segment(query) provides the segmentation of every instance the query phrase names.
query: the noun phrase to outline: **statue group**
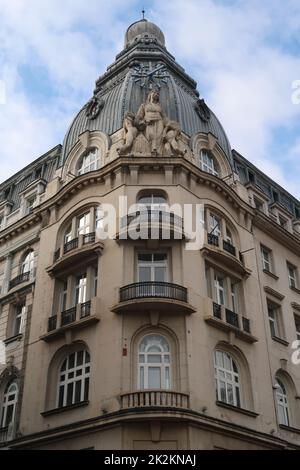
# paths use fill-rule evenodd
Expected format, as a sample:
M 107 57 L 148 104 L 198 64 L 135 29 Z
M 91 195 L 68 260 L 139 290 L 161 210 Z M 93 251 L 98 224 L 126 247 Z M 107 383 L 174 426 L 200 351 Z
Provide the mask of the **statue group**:
M 160 155 L 164 156 L 179 155 L 184 155 L 185 151 L 180 146 L 181 129 L 178 123 L 167 118 L 160 104 L 160 96 L 159 91 L 153 90 L 149 94 L 146 102 L 141 105 L 136 115 L 130 112 L 126 112 L 124 120 L 124 145 L 117 150 L 119 154 L 126 154 L 134 150 L 138 153 L 147 153 L 150 151 L 152 155 Z

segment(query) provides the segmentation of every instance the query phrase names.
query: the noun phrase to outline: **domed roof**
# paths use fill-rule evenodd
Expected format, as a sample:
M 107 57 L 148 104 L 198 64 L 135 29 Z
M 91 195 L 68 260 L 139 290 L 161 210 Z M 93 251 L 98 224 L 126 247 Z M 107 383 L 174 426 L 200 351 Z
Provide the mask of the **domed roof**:
M 97 86 L 92 100 L 83 107 L 73 121 L 66 135 L 63 146 L 60 165 L 64 163 L 69 153 L 78 141 L 81 134 L 88 130 L 93 131 L 98 130 L 110 136 L 123 127 L 124 116 L 126 112 L 136 113 L 140 107 L 146 100 L 150 90 L 157 87 L 160 91 L 160 103 L 167 117 L 179 123 L 183 132 L 192 138 L 197 133 L 211 133 L 216 137 L 219 144 L 231 164 L 233 163 L 231 147 L 223 127 L 215 115 L 199 97 L 196 82 L 186 74 L 184 70 L 167 51 L 164 46 L 165 41 L 164 36 L 159 27 L 145 20 L 140 20 L 129 27 L 126 33 L 125 40 L 127 47 L 118 55 L 115 63 L 109 67 L 106 73 L 96 82 Z
M 142 19 L 132 24 L 128 29 L 125 35 L 125 48 L 131 45 L 136 41 L 142 37 L 145 38 L 155 38 L 161 46 L 165 46 L 165 38 L 163 33 L 160 28 L 153 23 L 146 20 L 147 19 Z

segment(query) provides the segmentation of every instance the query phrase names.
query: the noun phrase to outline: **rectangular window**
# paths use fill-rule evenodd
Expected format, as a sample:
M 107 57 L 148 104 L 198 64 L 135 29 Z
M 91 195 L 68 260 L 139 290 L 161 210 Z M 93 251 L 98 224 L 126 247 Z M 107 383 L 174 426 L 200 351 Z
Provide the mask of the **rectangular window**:
M 254 195 L 253 199 L 254 205 L 256 209 L 262 212 L 264 212 L 264 206 L 263 202 L 256 197 Z
M 280 312 L 278 307 L 272 304 L 268 303 L 268 312 L 269 322 L 270 326 L 271 336 L 277 338 L 281 338 L 280 316 Z
M 33 212 L 31 211 L 33 211 L 36 200 L 36 196 L 34 196 L 36 195 L 32 196 L 26 200 L 26 214 L 29 214 Z
M 262 269 L 268 271 L 268 272 L 272 272 L 271 254 L 271 250 L 263 246 L 261 246 L 262 267 Z
M 278 222 L 280 226 L 286 229 L 288 228 L 288 223 L 287 219 L 286 219 L 283 217 L 279 215 L 278 218 Z
M 220 305 L 225 305 L 226 301 L 226 295 L 225 284 L 226 286 L 225 279 L 221 275 L 215 274 L 214 279 L 214 294 L 216 303 Z
M 86 273 L 79 276 L 76 279 L 75 298 L 75 305 L 81 304 L 86 302 L 87 300 L 87 277 Z
M 90 233 L 91 232 L 90 225 L 90 212 L 89 212 L 77 218 L 77 230 L 78 236 L 81 235 L 85 235 Z
M 287 263 L 288 275 L 289 282 L 289 286 L 292 288 L 297 288 L 297 268 L 289 263 Z
M 294 315 L 295 323 L 296 334 L 297 340 L 299 340 L 300 342 L 300 316 L 297 316 L 296 314 Z
M 168 268 L 167 259 L 167 253 L 147 253 L 143 254 L 138 254 L 138 282 L 167 282 L 167 266 Z
M 68 282 L 66 281 L 64 281 L 62 285 L 61 298 L 60 304 L 61 312 L 65 312 L 67 309 L 67 300 Z
M 24 318 L 26 309 L 25 304 L 21 304 L 14 307 L 14 319 L 12 335 L 13 337 L 18 335 L 21 334 L 23 327 Z
M 93 282 L 94 280 L 94 286 L 93 291 L 94 297 L 97 297 L 98 281 L 98 268 L 96 268 L 98 267 L 94 268 L 94 277 Z
M 209 223 L 209 228 L 208 230 L 209 234 L 214 235 L 220 237 L 221 235 L 221 219 L 215 215 L 211 213 L 210 212 Z

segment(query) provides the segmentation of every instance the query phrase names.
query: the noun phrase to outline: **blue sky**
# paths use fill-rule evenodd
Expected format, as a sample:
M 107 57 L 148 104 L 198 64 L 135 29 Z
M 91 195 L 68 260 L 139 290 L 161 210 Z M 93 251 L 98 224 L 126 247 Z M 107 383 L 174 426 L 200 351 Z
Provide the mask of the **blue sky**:
M 140 1 L 134 0 L 62 0 L 0 0 L 0 78 L 5 84 L 5 102 L 1 104 L 1 85 L 0 90 L 0 181 L 4 180 L 54 146 L 62 141 L 72 118 L 93 93 L 95 81 L 114 60 L 116 55 L 123 48 L 124 34 L 129 24 L 140 18 L 142 6 L 146 8 L 146 17 L 160 26 L 165 34 L 168 48 L 177 60 L 198 83 L 198 90 L 220 119 L 229 137 L 232 146 L 300 199 L 300 105 L 292 104 L 292 82 L 300 79 L 300 0 L 264 0 L 165 0 Z

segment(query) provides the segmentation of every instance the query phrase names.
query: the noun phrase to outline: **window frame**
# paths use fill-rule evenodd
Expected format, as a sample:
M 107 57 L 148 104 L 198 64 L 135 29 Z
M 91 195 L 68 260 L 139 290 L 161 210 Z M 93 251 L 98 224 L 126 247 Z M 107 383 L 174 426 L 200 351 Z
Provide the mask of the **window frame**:
M 91 359 L 89 351 L 86 349 L 80 349 L 80 350 L 72 352 L 64 357 L 59 368 L 57 386 L 56 405 L 58 409 L 79 404 L 83 402 L 88 401 L 89 395 L 91 372 Z M 76 401 L 76 391 L 77 393 L 76 382 L 80 382 L 80 401 Z M 69 385 L 73 384 L 72 389 L 72 398 L 71 403 L 68 402 L 69 392 Z M 82 364 L 78 365 L 77 364 L 78 357 L 81 352 L 83 355 Z M 70 359 L 74 354 L 74 367 L 68 367 Z M 73 375 L 73 377 L 67 377 L 67 375 Z M 63 370 L 65 363 L 66 365 L 65 370 Z M 61 376 L 65 376 L 64 380 Z M 77 373 L 81 371 L 81 374 Z
M 261 245 L 261 254 L 262 266 L 263 270 L 269 272 L 273 273 L 273 265 L 272 254 L 272 250 L 263 245 Z
M 203 149 L 200 152 L 199 159 L 199 163 L 200 169 L 204 172 L 211 174 L 217 177 L 221 176 L 220 175 L 220 172 L 218 170 L 218 165 L 216 165 L 216 160 L 214 156 L 209 150 Z
M 237 362 L 233 356 L 229 353 L 220 349 L 216 349 L 214 352 L 214 373 L 216 392 L 217 401 L 239 408 L 242 408 L 242 399 L 241 382 L 240 378 L 241 376 Z M 231 368 L 227 369 L 225 366 L 225 356 L 229 361 Z M 222 354 L 222 361 L 223 367 L 218 362 L 218 354 Z M 229 386 L 232 390 L 232 400 L 229 399 Z M 224 394 L 222 393 L 222 389 L 225 390 L 225 401 L 224 398 Z M 221 387 L 223 382 L 225 387 Z M 231 378 L 227 377 L 231 375 Z
M 101 165 L 102 158 L 100 149 L 97 147 L 91 147 L 81 158 L 79 161 L 80 163 L 78 166 L 77 175 L 80 176 L 100 169 Z M 96 158 L 90 159 L 93 154 Z
M 139 343 L 137 352 L 138 356 L 137 365 L 138 363 L 137 378 L 137 382 L 138 390 L 171 390 L 173 378 L 172 375 L 172 353 L 170 343 L 166 337 L 166 336 L 160 333 L 148 333 L 142 337 Z M 160 343 L 162 339 L 168 350 L 154 351 L 149 351 L 154 345 L 145 346 L 144 350 L 141 350 L 141 347 L 146 340 L 151 337 L 160 339 L 156 343 Z M 160 383 L 160 387 L 149 387 L 149 369 L 159 369 Z M 151 362 L 147 361 L 148 356 L 160 356 L 160 362 Z M 141 362 L 141 356 L 144 356 L 144 362 Z
M 16 418 L 16 414 L 18 402 L 19 389 L 18 384 L 16 379 L 13 379 L 12 381 L 7 384 L 3 397 L 3 401 L 1 409 L 1 429 L 6 428 L 11 424 L 15 422 Z M 11 421 L 7 423 L 7 418 L 8 408 L 13 405 L 13 410 L 12 417 Z M 16 391 L 12 392 L 9 392 L 12 386 L 16 386 Z M 14 396 L 13 400 L 9 399 L 11 395 L 15 395 Z
M 282 425 L 289 426 L 290 426 L 290 409 L 288 395 L 286 387 L 281 378 L 276 377 L 275 380 L 276 381 L 275 386 L 275 393 L 277 413 L 278 423 Z

